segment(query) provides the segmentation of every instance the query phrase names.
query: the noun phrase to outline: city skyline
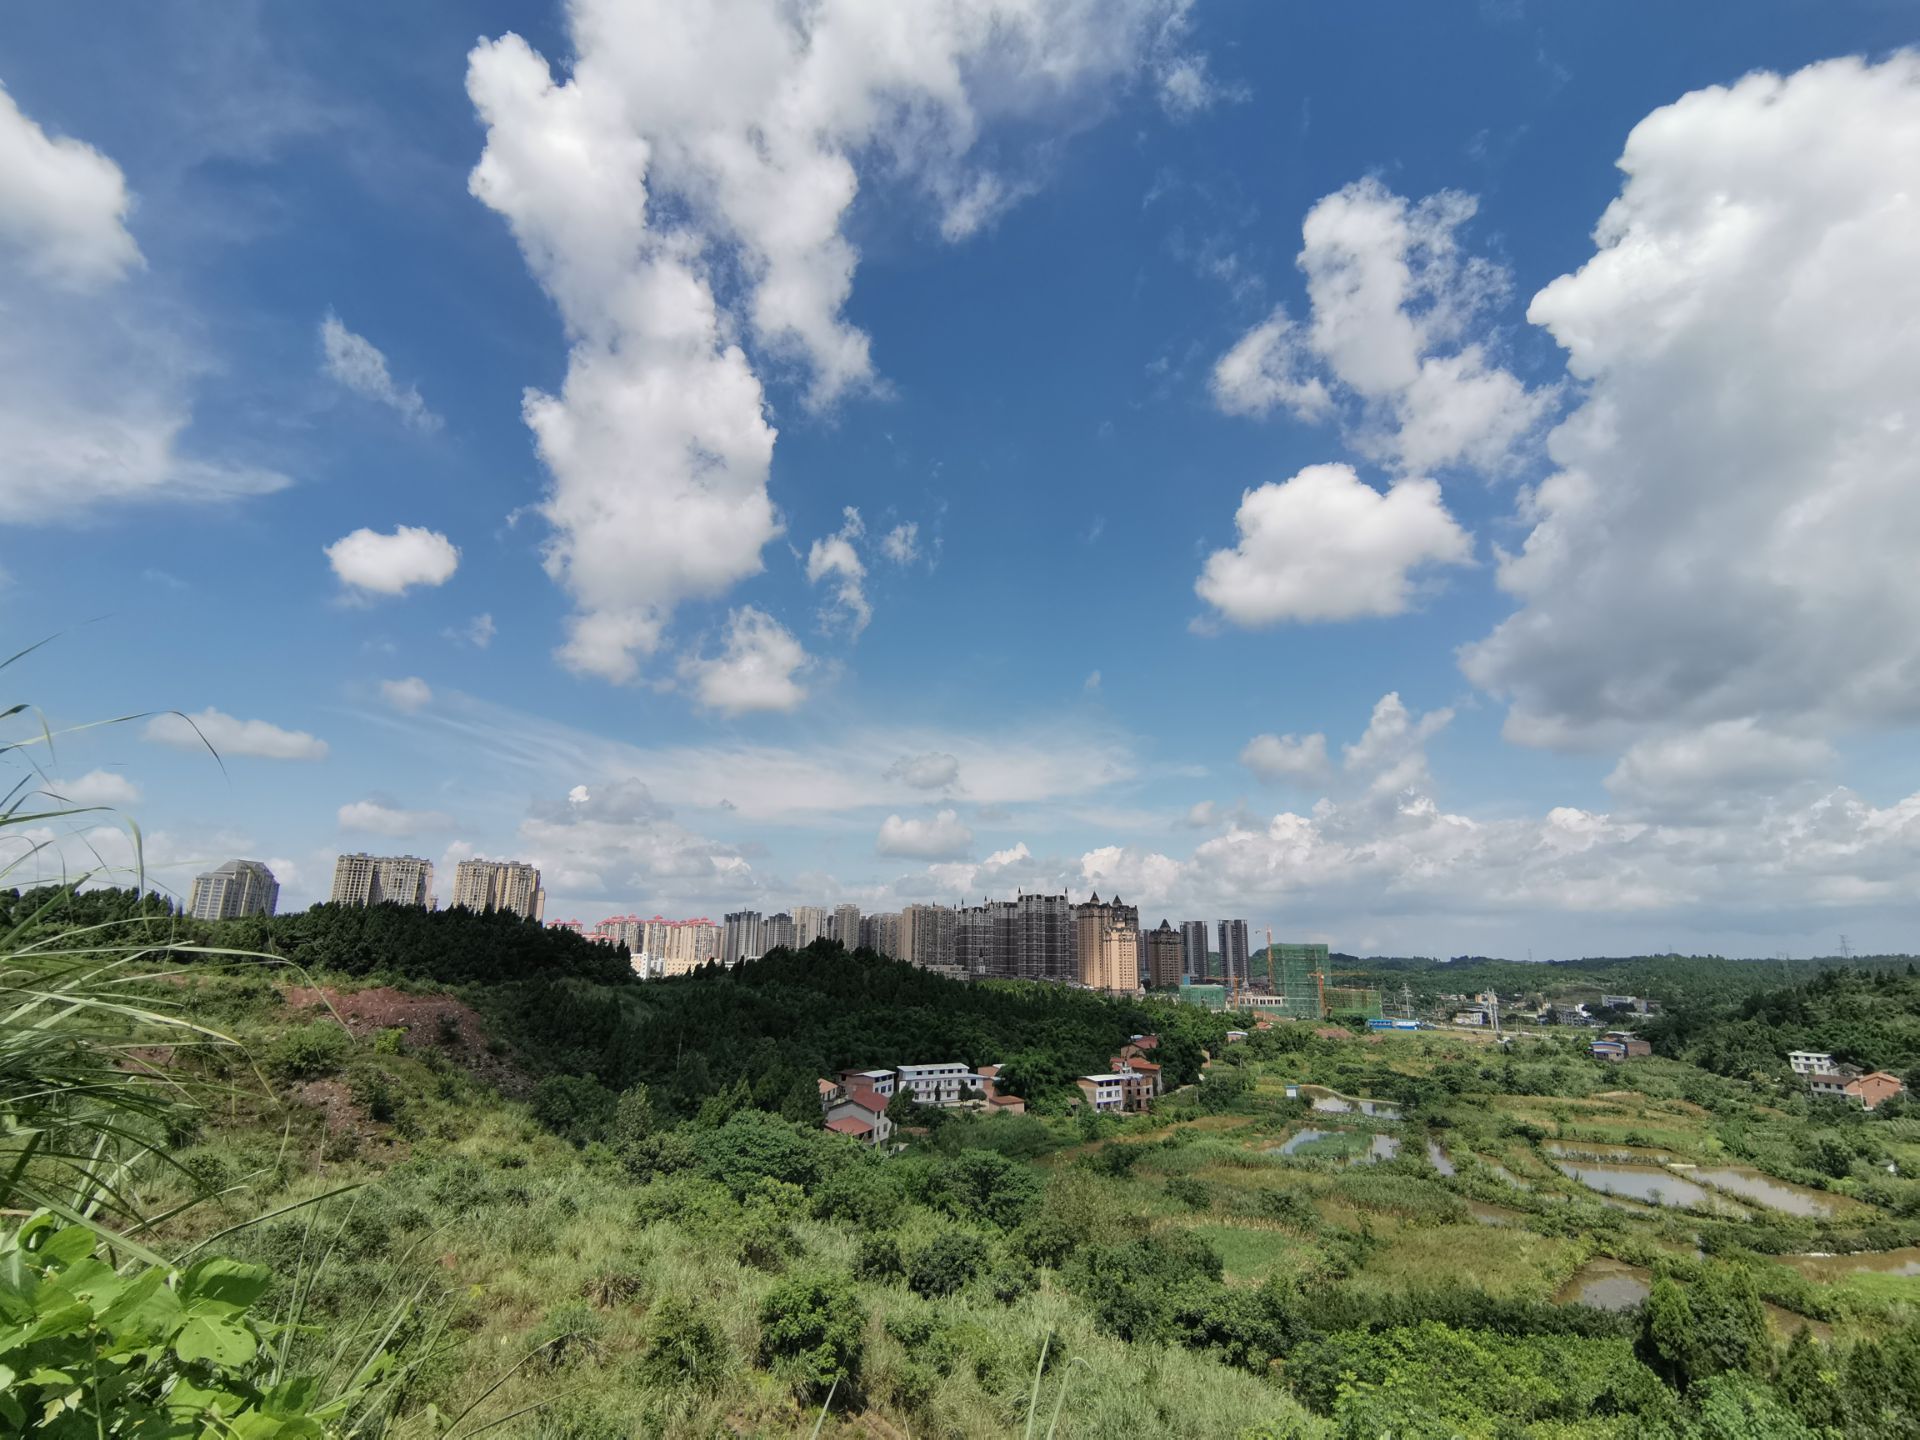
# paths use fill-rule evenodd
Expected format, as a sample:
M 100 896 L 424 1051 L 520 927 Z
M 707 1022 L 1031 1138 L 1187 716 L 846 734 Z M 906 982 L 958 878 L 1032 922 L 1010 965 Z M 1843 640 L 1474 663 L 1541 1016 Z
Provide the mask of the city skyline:
M 189 902 L 195 877 L 238 855 L 267 864 L 289 909 L 327 897 L 339 856 L 404 850 L 448 882 L 466 861 L 510 857 L 541 869 L 548 915 L 783 913 L 825 935 L 837 906 L 884 914 L 955 896 L 1120 892 L 1158 916 L 1236 917 L 1358 954 L 1816 953 L 1909 950 L 1920 915 L 1920 604 L 1901 542 L 1920 526 L 1920 272 L 1910 186 L 1920 87 L 1911 15 L 1880 0 L 1755 0 L 1732 25 L 1708 6 L 1351 6 L 955 1 L 892 47 L 865 43 L 865 7 L 695 6 L 420 2 L 372 46 L 353 8 L 138 6 L 104 29 L 64 7 L 28 7 L 0 42 L 0 593 L 22 656 L 8 673 L 58 737 L 44 787 L 85 814 L 46 829 L 16 882 L 115 861 Z

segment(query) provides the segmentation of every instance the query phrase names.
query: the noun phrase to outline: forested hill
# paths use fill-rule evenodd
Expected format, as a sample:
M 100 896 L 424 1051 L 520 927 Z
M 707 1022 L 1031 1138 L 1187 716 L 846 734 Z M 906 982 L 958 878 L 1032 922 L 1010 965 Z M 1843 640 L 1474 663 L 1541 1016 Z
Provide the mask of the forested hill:
M 157 894 L 111 888 L 74 892 L 57 885 L 0 893 L 0 928 L 30 940 L 35 933 L 137 919 L 154 939 L 199 944 L 284 959 L 308 970 L 346 976 L 453 984 L 498 984 L 530 978 L 573 978 L 613 985 L 634 983 L 626 952 L 589 942 L 572 931 L 546 928 L 511 914 L 482 914 L 462 909 L 431 911 L 395 904 L 360 907 L 321 904 L 291 914 L 207 923 L 175 914 L 171 903 Z
M 1646 1032 L 1660 1052 L 1730 1076 L 1779 1078 L 1786 1069 L 1785 1053 L 1795 1049 L 1831 1052 L 1837 1060 L 1892 1072 L 1920 1086 L 1920 968 L 1910 963 L 1893 969 L 1836 970 L 1821 974 L 1808 983 L 1753 996 L 1724 1011 L 1684 1006 L 1656 1019 Z
M 613 1094 L 644 1083 L 665 1113 L 690 1117 L 712 1096 L 744 1090 L 750 1104 L 810 1119 L 818 1115 L 817 1079 L 840 1068 L 925 1063 L 1005 1064 L 1008 1088 L 1034 1099 L 1066 1096 L 1078 1075 L 1102 1070 L 1131 1034 L 1157 1032 L 1168 1085 L 1186 1084 L 1198 1073 L 1203 1051 L 1222 1047 L 1229 1019 L 1171 1001 L 1115 999 L 1054 984 L 952 981 L 907 964 L 822 941 L 802 952 L 780 950 L 730 971 L 716 965 L 670 980 L 636 981 L 625 952 L 507 915 L 324 904 L 287 915 L 204 924 L 172 914 L 165 901 L 128 890 L 66 894 L 51 888 L 0 894 L 0 925 L 34 927 L 136 918 L 170 938 L 285 959 L 324 984 L 331 978 L 445 987 L 477 1007 L 535 1077 L 574 1077 Z
M 1835 956 L 1810 959 L 1733 959 L 1716 956 L 1659 955 L 1531 962 L 1472 957 L 1443 961 L 1427 958 L 1358 958 L 1337 954 L 1330 957 L 1330 983 L 1376 986 L 1395 999 L 1405 985 L 1419 1003 L 1429 1004 L 1444 994 L 1472 994 L 1483 990 L 1540 995 L 1552 1000 L 1585 991 L 1650 996 L 1667 1008 L 1727 1006 L 1791 982 L 1803 982 L 1818 974 L 1858 965 L 1893 964 L 1904 968 L 1908 957 L 1849 960 Z M 1264 959 L 1261 951 L 1253 959 L 1256 975 Z
M 1008 1087 L 1028 1097 L 1062 1093 L 1076 1076 L 1103 1069 L 1132 1033 L 1158 1033 L 1169 1085 L 1184 1083 L 1197 1074 L 1203 1048 L 1219 1048 L 1230 1020 L 1178 1002 L 1120 1000 L 1056 985 L 1016 982 L 961 983 L 864 951 L 846 952 L 830 941 L 800 951 L 777 950 L 731 971 L 715 966 L 678 978 L 618 988 L 565 982 L 524 1003 L 509 987 L 491 998 L 507 1003 L 497 1017 L 528 1059 L 543 1072 L 587 1076 L 614 1093 L 644 1083 L 656 1102 L 681 1115 L 695 1112 L 710 1095 L 743 1085 L 755 1105 L 810 1116 L 818 1113 L 816 1080 L 840 1068 L 925 1063 L 1005 1064 Z

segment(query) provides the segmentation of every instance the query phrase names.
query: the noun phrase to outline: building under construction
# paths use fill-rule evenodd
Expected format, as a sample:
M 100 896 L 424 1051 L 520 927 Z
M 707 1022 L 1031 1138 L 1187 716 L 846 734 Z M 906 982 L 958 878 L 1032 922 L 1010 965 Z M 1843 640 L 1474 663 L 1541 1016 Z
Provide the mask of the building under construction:
M 1269 943 L 1263 950 L 1254 950 L 1239 1001 L 1242 1007 L 1291 1019 L 1319 1021 L 1332 1016 L 1358 1015 L 1378 1019 L 1383 1013 L 1378 989 L 1330 985 L 1328 945 Z

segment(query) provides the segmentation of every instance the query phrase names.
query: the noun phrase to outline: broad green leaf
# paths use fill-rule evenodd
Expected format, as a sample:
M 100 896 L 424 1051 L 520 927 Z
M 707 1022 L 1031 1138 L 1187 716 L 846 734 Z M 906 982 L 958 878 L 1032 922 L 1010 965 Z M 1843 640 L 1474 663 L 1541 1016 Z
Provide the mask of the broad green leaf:
M 43 1367 L 34 1371 L 26 1377 L 24 1384 L 31 1386 L 42 1387 L 54 1385 L 65 1385 L 70 1386 L 76 1384 L 76 1377 L 65 1371 Z
M 20 1346 L 55 1336 L 83 1334 L 92 1321 L 91 1308 L 82 1303 L 69 1301 L 52 1311 L 39 1316 L 31 1323 L 0 1334 L 0 1354 L 5 1354 Z
M 84 1299 L 97 1311 L 105 1308 L 129 1283 L 109 1266 L 89 1254 L 75 1261 L 67 1268 L 49 1281 L 47 1288 L 51 1292 Z
M 228 1369 L 241 1368 L 252 1360 L 257 1350 L 257 1342 L 252 1332 L 240 1325 L 209 1315 L 194 1315 L 189 1318 L 174 1342 L 174 1352 L 184 1361 L 204 1360 Z
M 238 1413 L 246 1403 L 245 1398 L 223 1387 L 215 1386 L 202 1387 L 184 1376 L 176 1381 L 168 1393 L 164 1403 L 171 1414 L 181 1417 L 202 1418 L 210 1410 L 229 1416 Z
M 39 1247 L 36 1256 L 43 1264 L 65 1266 L 92 1255 L 96 1242 L 95 1233 L 83 1226 L 69 1226 L 58 1230 Z
M 165 1288 L 165 1273 L 157 1268 L 148 1268 L 132 1279 L 111 1301 L 99 1308 L 99 1320 L 120 1334 L 129 1336 L 138 1331 L 150 1331 L 162 1338 L 171 1333 L 168 1317 L 175 1325 L 185 1317 L 176 1294 Z
M 266 1392 L 261 1405 L 266 1412 L 283 1417 L 300 1415 L 312 1409 L 318 1394 L 318 1380 L 310 1376 L 296 1376 L 283 1381 Z
M 195 1263 L 182 1277 L 178 1287 L 181 1297 L 192 1308 L 197 1308 L 197 1302 L 209 1301 L 243 1310 L 262 1294 L 271 1282 L 271 1273 L 266 1267 L 220 1258 L 212 1258 Z

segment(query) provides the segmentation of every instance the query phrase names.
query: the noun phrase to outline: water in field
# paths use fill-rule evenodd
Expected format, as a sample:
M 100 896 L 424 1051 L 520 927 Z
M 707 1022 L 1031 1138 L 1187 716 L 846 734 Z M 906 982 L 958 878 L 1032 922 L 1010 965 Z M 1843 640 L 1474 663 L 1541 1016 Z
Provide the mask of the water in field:
M 1620 1311 L 1634 1308 L 1646 1300 L 1651 1290 L 1651 1272 L 1607 1256 L 1596 1256 L 1580 1268 L 1555 1296 L 1556 1303 L 1586 1305 L 1597 1309 Z M 1769 1303 L 1763 1304 L 1770 1326 L 1779 1337 L 1788 1337 L 1801 1328 L 1808 1328 L 1816 1339 L 1831 1339 L 1831 1327 Z
M 1663 1165 L 1675 1159 L 1674 1155 L 1664 1150 L 1613 1143 L 1575 1140 L 1544 1141 L 1541 1148 L 1555 1158 L 1577 1160 L 1595 1160 L 1625 1163 Z
M 1585 1305 L 1597 1309 L 1616 1311 L 1632 1309 L 1644 1302 L 1651 1290 L 1651 1275 L 1649 1271 L 1605 1256 L 1598 1256 L 1583 1265 L 1555 1296 L 1556 1303 Z
M 1469 1200 L 1466 1205 L 1473 1217 L 1478 1223 L 1495 1226 L 1511 1226 L 1522 1223 L 1526 1218 L 1523 1212 L 1506 1207 Z
M 1343 1152 L 1349 1164 L 1370 1163 L 1397 1157 L 1400 1147 L 1400 1139 L 1387 1135 L 1376 1134 L 1371 1136 L 1367 1148 L 1358 1152 Z M 1316 1153 L 1312 1147 L 1318 1142 L 1352 1133 L 1343 1131 L 1330 1131 L 1307 1128 L 1296 1133 L 1271 1153 L 1312 1156 Z
M 1382 1119 L 1399 1119 L 1400 1109 L 1391 1103 L 1358 1097 L 1349 1097 L 1325 1087 L 1306 1085 L 1299 1087 L 1301 1093 L 1309 1097 L 1313 1110 L 1323 1113 L 1360 1113 Z
M 1426 1154 L 1429 1162 L 1441 1176 L 1453 1176 L 1456 1172 L 1456 1168 L 1444 1148 L 1435 1141 L 1429 1139 L 1426 1143 Z
M 1836 1254 L 1793 1255 L 1777 1257 L 1811 1279 L 1825 1281 L 1836 1281 L 1854 1274 L 1875 1274 L 1902 1277 L 1920 1277 L 1920 1246 L 1884 1251 Z
M 1482 1160 L 1489 1171 L 1497 1178 L 1517 1189 L 1528 1190 L 1532 1188 L 1531 1184 L 1517 1176 L 1498 1163 L 1490 1160 Z
M 1709 1190 L 1660 1167 L 1602 1162 L 1571 1161 L 1562 1159 L 1555 1162 L 1557 1169 L 1599 1193 L 1664 1206 L 1674 1206 L 1718 1214 L 1744 1216 L 1746 1212 L 1731 1202 Z
M 1768 1208 L 1796 1215 L 1817 1218 L 1829 1218 L 1846 1208 L 1847 1202 L 1841 1197 L 1776 1179 L 1750 1167 L 1742 1166 L 1719 1166 L 1690 1169 L 1689 1175 L 1702 1182 Z

